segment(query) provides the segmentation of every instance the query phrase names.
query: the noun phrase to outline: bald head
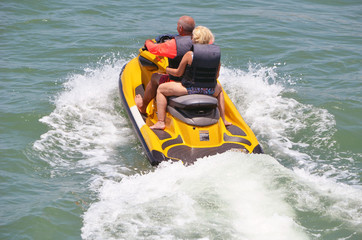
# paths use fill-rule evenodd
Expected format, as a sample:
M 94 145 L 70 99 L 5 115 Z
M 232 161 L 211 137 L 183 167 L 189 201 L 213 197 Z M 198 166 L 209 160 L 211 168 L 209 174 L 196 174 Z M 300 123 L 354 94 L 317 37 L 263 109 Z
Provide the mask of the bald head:
M 193 18 L 189 16 L 182 16 L 178 21 L 178 30 L 180 35 L 191 35 L 193 30 L 195 27 L 195 22 Z

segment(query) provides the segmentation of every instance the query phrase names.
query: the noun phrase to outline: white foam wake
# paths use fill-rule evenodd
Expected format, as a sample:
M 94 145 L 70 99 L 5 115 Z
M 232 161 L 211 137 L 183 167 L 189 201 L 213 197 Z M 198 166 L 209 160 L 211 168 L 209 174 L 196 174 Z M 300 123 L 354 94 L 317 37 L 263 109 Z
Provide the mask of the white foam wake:
M 271 157 L 264 155 L 253 156 L 234 152 L 230 152 L 199 160 L 194 166 L 186 167 L 181 164 L 164 163 L 153 172 L 142 175 L 135 175 L 123 178 L 122 181 L 104 180 L 102 187 L 98 189 L 100 200 L 92 205 L 84 215 L 84 225 L 82 229 L 82 239 L 218 239 L 307 239 L 300 226 L 296 223 L 294 210 L 283 200 L 283 189 L 277 189 L 273 182 L 273 176 L 287 170 L 280 165 Z
M 311 126 L 309 120 L 312 120 L 319 133 L 312 135 L 316 138 L 320 139 L 326 132 L 331 130 L 335 124 L 334 117 L 325 110 L 312 107 L 314 106 L 302 104 L 292 98 L 284 97 L 283 94 L 292 93 L 296 90 L 286 87 L 293 84 L 292 80 L 278 76 L 277 67 L 263 67 L 259 65 L 250 64 L 247 72 L 239 70 L 225 68 L 220 78 L 224 86 L 243 117 L 264 143 L 266 149 L 270 149 L 275 155 L 285 154 L 298 160 L 307 159 L 311 157 L 302 152 L 303 148 L 309 146 L 309 143 L 301 141 L 295 141 L 293 138 L 297 133 Z
M 221 72 L 220 80 L 232 100 L 245 120 L 257 136 L 265 152 L 275 157 L 285 166 L 289 168 L 297 167 L 305 170 L 312 174 L 320 175 L 322 172 L 327 175 L 343 181 L 348 178 L 352 185 L 359 179 L 358 172 L 351 164 L 351 168 L 340 170 L 341 162 L 353 163 L 354 159 L 361 158 L 358 155 L 339 151 L 334 135 L 336 132 L 336 122 L 334 116 L 325 109 L 315 107 L 309 104 L 304 104 L 296 100 L 297 94 L 293 87 L 296 83 L 288 77 L 278 75 L 278 67 L 265 67 L 258 65 L 250 64 L 248 71 L 242 71 L 238 69 L 223 68 Z
M 131 130 L 127 125 L 127 121 L 120 113 L 120 102 L 118 90 L 118 81 L 117 77 L 125 61 L 108 60 L 108 61 L 100 63 L 98 67 L 84 69 L 84 73 L 71 75 L 64 84 L 64 90 L 54 99 L 55 109 L 50 115 L 42 117 L 40 121 L 48 125 L 51 129 L 43 134 L 40 139 L 34 143 L 34 149 L 41 153 L 42 158 L 54 167 L 66 166 L 66 167 L 83 165 L 87 167 L 93 166 L 98 167 L 103 163 L 112 160 L 110 152 L 114 151 L 115 147 L 126 143 L 133 138 Z

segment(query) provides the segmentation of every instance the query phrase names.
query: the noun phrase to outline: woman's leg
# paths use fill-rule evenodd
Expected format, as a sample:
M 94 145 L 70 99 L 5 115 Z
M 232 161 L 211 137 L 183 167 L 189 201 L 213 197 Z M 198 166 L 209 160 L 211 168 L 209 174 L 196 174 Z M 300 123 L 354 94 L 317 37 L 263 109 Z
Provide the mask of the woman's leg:
M 220 114 L 221 117 L 225 125 L 225 126 L 229 126 L 233 124 L 227 121 L 226 122 L 225 115 L 225 102 L 223 93 L 222 88 L 220 83 L 217 83 L 216 87 L 215 88 L 215 93 L 212 95 L 218 99 L 218 106 Z
M 179 96 L 186 95 L 188 90 L 184 87 L 183 87 L 181 83 L 177 82 L 169 82 L 159 85 L 157 91 L 156 99 L 157 103 L 157 108 L 158 122 L 149 128 L 154 129 L 159 129 L 163 130 L 165 127 L 166 110 L 167 104 L 167 97 L 170 96 Z

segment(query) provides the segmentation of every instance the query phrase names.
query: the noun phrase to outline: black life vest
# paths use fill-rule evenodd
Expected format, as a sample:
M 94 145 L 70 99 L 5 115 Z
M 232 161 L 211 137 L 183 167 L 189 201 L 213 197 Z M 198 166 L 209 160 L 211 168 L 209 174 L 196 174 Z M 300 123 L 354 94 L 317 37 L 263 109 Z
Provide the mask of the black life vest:
M 217 73 L 219 68 L 221 55 L 220 47 L 216 45 L 202 44 L 193 44 L 193 59 L 192 64 L 187 66 L 182 80 L 182 84 L 187 88 L 191 87 L 210 88 L 214 88 L 217 83 Z
M 176 43 L 177 53 L 176 57 L 172 59 L 171 58 L 167 59 L 169 60 L 169 67 L 177 69 L 183 57 L 187 52 L 191 50 L 192 46 L 192 43 L 191 36 L 177 36 L 175 37 Z M 182 77 L 178 77 L 171 75 L 169 75 L 171 80 L 177 81 L 181 81 L 182 79 Z

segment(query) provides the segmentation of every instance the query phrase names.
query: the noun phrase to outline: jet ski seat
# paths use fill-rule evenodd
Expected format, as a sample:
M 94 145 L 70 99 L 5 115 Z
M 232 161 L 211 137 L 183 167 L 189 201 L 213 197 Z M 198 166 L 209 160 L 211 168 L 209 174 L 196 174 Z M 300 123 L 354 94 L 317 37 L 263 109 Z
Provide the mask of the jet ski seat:
M 177 97 L 169 97 L 168 102 L 167 111 L 171 114 L 176 118 L 190 125 L 197 126 L 208 126 L 217 123 L 220 117 L 219 111 L 217 107 L 218 103 L 217 98 L 211 96 L 200 94 L 192 94 L 190 95 L 185 95 Z

